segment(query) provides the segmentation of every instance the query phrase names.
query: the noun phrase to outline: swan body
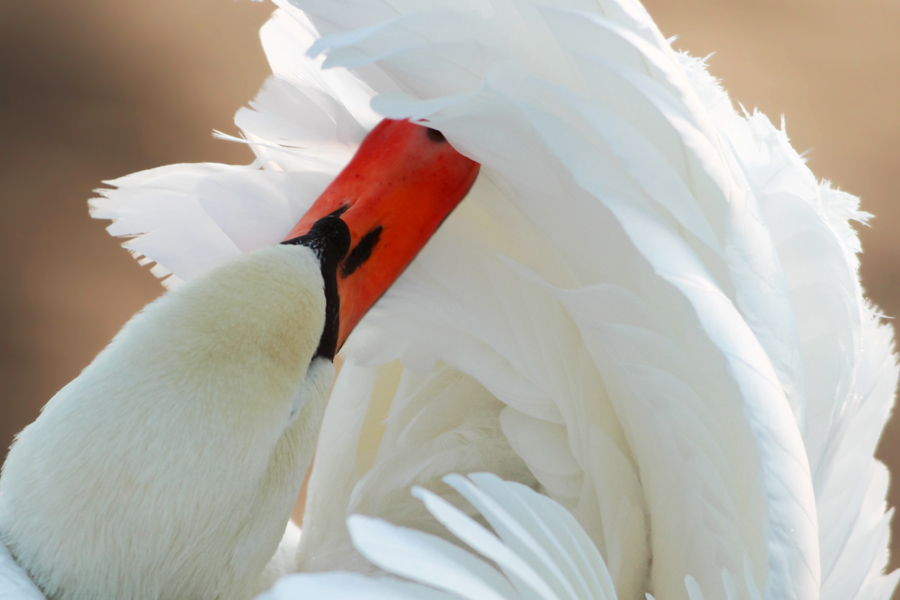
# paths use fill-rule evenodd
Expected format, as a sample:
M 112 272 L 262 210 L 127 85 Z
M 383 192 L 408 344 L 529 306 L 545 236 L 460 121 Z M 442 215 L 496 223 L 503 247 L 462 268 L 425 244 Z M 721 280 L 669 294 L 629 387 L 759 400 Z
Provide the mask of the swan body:
M 529 486 L 572 515 L 599 554 L 610 581 L 602 597 L 624 600 L 887 599 L 900 573 L 885 574 L 890 513 L 885 513 L 888 472 L 873 457 L 875 443 L 889 413 L 898 377 L 890 330 L 862 294 L 858 276 L 858 240 L 849 223 L 866 221 L 856 199 L 815 178 L 786 138 L 763 114 L 738 112 L 701 61 L 676 53 L 635 0 L 477 0 L 458 2 L 285 0 L 261 34 L 274 73 L 254 102 L 235 117 L 257 158 L 251 166 L 179 165 L 118 179 L 93 206 L 94 216 L 114 219 L 113 235 L 149 234 L 127 242 L 175 286 L 239 255 L 280 239 L 278 223 L 302 213 L 381 116 L 424 120 L 483 169 L 469 196 L 359 327 L 344 351 L 346 360 L 323 418 L 296 564 L 300 570 L 406 573 L 372 554 L 374 529 L 347 528 L 346 517 L 358 513 L 451 541 L 459 539 L 432 510 L 408 495 L 415 485 L 432 490 L 462 513 L 490 520 L 443 480 L 447 473 L 485 471 Z M 283 586 L 285 593 L 341 597 L 342 575 L 300 575 Z M 352 585 L 386 597 L 444 597 L 427 591 L 354 576 Z M 418 581 L 441 577 L 446 563 L 437 561 Z M 456 561 L 453 568 L 492 577 L 472 563 Z M 530 513 L 525 509 L 510 517 L 509 529 Z M 580 597 L 536 592 L 524 598 Z M 454 597 L 483 598 L 454 587 Z

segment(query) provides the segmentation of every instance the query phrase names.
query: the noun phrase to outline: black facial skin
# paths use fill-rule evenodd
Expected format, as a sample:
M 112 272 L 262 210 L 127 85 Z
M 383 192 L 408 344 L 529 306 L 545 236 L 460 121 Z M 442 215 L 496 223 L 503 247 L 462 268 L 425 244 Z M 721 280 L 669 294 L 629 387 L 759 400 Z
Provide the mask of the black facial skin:
M 371 254 L 380 237 L 383 227 L 378 225 L 367 233 L 349 253 L 346 259 L 342 264 L 340 270 L 342 279 L 354 272 L 367 261 Z
M 347 254 L 350 244 L 350 232 L 346 224 L 337 215 L 329 215 L 318 220 L 307 234 L 281 243 L 288 245 L 303 245 L 314 251 L 320 262 L 326 301 L 325 323 L 320 342 L 313 359 L 320 356 L 332 360 L 336 354 L 339 329 L 339 320 L 340 300 L 337 288 L 337 274 L 338 266 Z

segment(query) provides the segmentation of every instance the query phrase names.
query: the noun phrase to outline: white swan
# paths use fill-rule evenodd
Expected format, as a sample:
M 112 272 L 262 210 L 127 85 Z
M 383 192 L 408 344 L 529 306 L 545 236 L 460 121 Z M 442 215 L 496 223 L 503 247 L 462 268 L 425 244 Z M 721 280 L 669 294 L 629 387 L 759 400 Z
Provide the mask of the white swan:
M 632 0 L 518 1 L 297 0 L 284 3 L 262 34 L 274 74 L 256 100 L 236 118 L 259 159 L 252 167 L 177 166 L 122 179 L 95 207 L 95 216 L 116 219 L 114 234 L 153 232 L 127 244 L 181 280 L 280 237 L 271 224 L 302 211 L 381 115 L 425 119 L 484 169 L 471 195 L 357 330 L 323 422 L 297 566 L 303 570 L 371 570 L 367 541 L 345 529 L 345 517 L 357 512 L 453 539 L 407 490 L 417 483 L 464 509 L 464 501 L 440 482 L 448 472 L 487 471 L 537 487 L 572 513 L 604 559 L 617 599 L 752 598 L 853 599 L 888 598 L 899 574 L 884 575 L 889 516 L 883 512 L 888 473 L 871 456 L 891 403 L 898 376 L 889 331 L 862 297 L 857 272 L 858 241 L 847 221 L 865 219 L 854 198 L 818 183 L 780 131 L 761 115 L 738 114 L 701 62 L 673 52 L 642 7 Z M 282 585 L 288 596 L 316 584 L 318 597 L 339 596 L 338 577 L 301 575 Z M 381 580 L 353 579 L 374 591 Z M 203 253 L 187 245 L 202 239 Z
M 469 188 L 479 168 L 426 128 L 406 122 L 386 121 L 372 131 L 355 158 L 298 223 L 284 244 L 250 253 L 194 279 L 152 303 L 132 319 L 96 359 L 44 407 L 39 418 L 16 437 L 0 476 L 0 541 L 6 546 L 0 558 L 0 597 L 29 586 L 17 574 L 6 548 L 46 595 L 57 600 L 176 599 L 245 600 L 268 585 L 277 573 L 263 572 L 278 547 L 311 459 L 334 374 L 332 359 L 356 323 L 410 261 Z

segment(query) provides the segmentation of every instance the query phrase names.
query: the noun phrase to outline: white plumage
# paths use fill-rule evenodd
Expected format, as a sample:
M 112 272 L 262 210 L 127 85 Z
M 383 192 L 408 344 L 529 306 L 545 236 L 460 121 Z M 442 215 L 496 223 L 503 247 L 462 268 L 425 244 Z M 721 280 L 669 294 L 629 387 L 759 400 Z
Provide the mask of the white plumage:
M 16 437 L 0 477 L 0 538 L 48 597 L 68 600 L 210 598 L 245 600 L 268 586 L 281 571 L 261 582 L 261 574 L 278 546 L 312 456 L 334 371 L 331 360 L 314 356 L 325 321 L 325 300 L 320 264 L 314 252 L 305 247 L 279 245 L 237 259 L 161 297 L 132 319 L 98 357 L 43 408 L 41 416 Z M 5 554 L 0 555 L 0 575 L 16 582 L 12 566 L 3 574 Z M 0 598 L 14 584 L 0 579 Z
M 391 538 L 390 527 L 345 529 L 345 517 L 358 512 L 453 540 L 436 515 L 408 496 L 410 486 L 421 485 L 474 515 L 459 495 L 440 482 L 447 473 L 485 471 L 535 487 L 572 513 L 599 553 L 619 600 L 725 598 L 871 599 L 889 597 L 900 575 L 880 573 L 888 555 L 887 472 L 872 456 L 898 381 L 890 331 L 860 293 L 854 220 L 865 221 L 855 198 L 816 180 L 781 132 L 764 115 L 739 113 L 700 61 L 674 52 L 641 6 L 633 0 L 429 0 L 286 0 L 261 34 L 274 73 L 252 105 L 235 118 L 259 160 L 251 166 L 179 165 L 122 178 L 93 205 L 94 216 L 113 219 L 112 234 L 143 235 L 125 243 L 177 283 L 246 252 L 278 241 L 349 157 L 379 117 L 426 119 L 460 151 L 483 165 L 471 194 L 354 333 L 325 418 L 312 477 L 298 563 L 300 570 L 371 570 L 373 537 Z M 315 597 L 340 597 L 338 585 L 382 586 L 383 597 L 426 597 L 378 579 L 297 578 L 319 587 Z M 291 597 L 286 583 L 277 598 Z
M 598 600 L 612 600 L 617 596 L 602 557 L 571 514 L 558 504 L 521 484 L 504 482 L 492 474 L 478 473 L 465 478 L 453 474 L 444 481 L 468 501 L 499 535 L 499 539 L 487 529 L 441 497 L 421 488 L 414 488 L 413 493 L 423 501 L 428 511 L 460 541 L 494 563 L 490 564 L 439 538 L 366 517 L 354 516 L 347 521 L 355 544 L 368 559 L 386 570 L 423 585 L 410 584 L 387 578 L 369 579 L 350 573 L 332 573 L 286 577 L 258 600 L 286 600 L 307 597 L 350 598 L 432 598 L 439 600 L 465 598 L 488 600 L 539 598 L 592 598 Z

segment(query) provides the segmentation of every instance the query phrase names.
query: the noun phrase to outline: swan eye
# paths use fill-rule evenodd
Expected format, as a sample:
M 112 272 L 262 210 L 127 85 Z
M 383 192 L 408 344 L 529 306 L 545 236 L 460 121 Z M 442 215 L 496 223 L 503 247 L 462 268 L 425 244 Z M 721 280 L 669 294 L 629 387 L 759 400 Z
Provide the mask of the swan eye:
M 426 128 L 428 138 L 433 141 L 438 143 L 447 142 L 445 137 L 440 131 L 431 128 Z

